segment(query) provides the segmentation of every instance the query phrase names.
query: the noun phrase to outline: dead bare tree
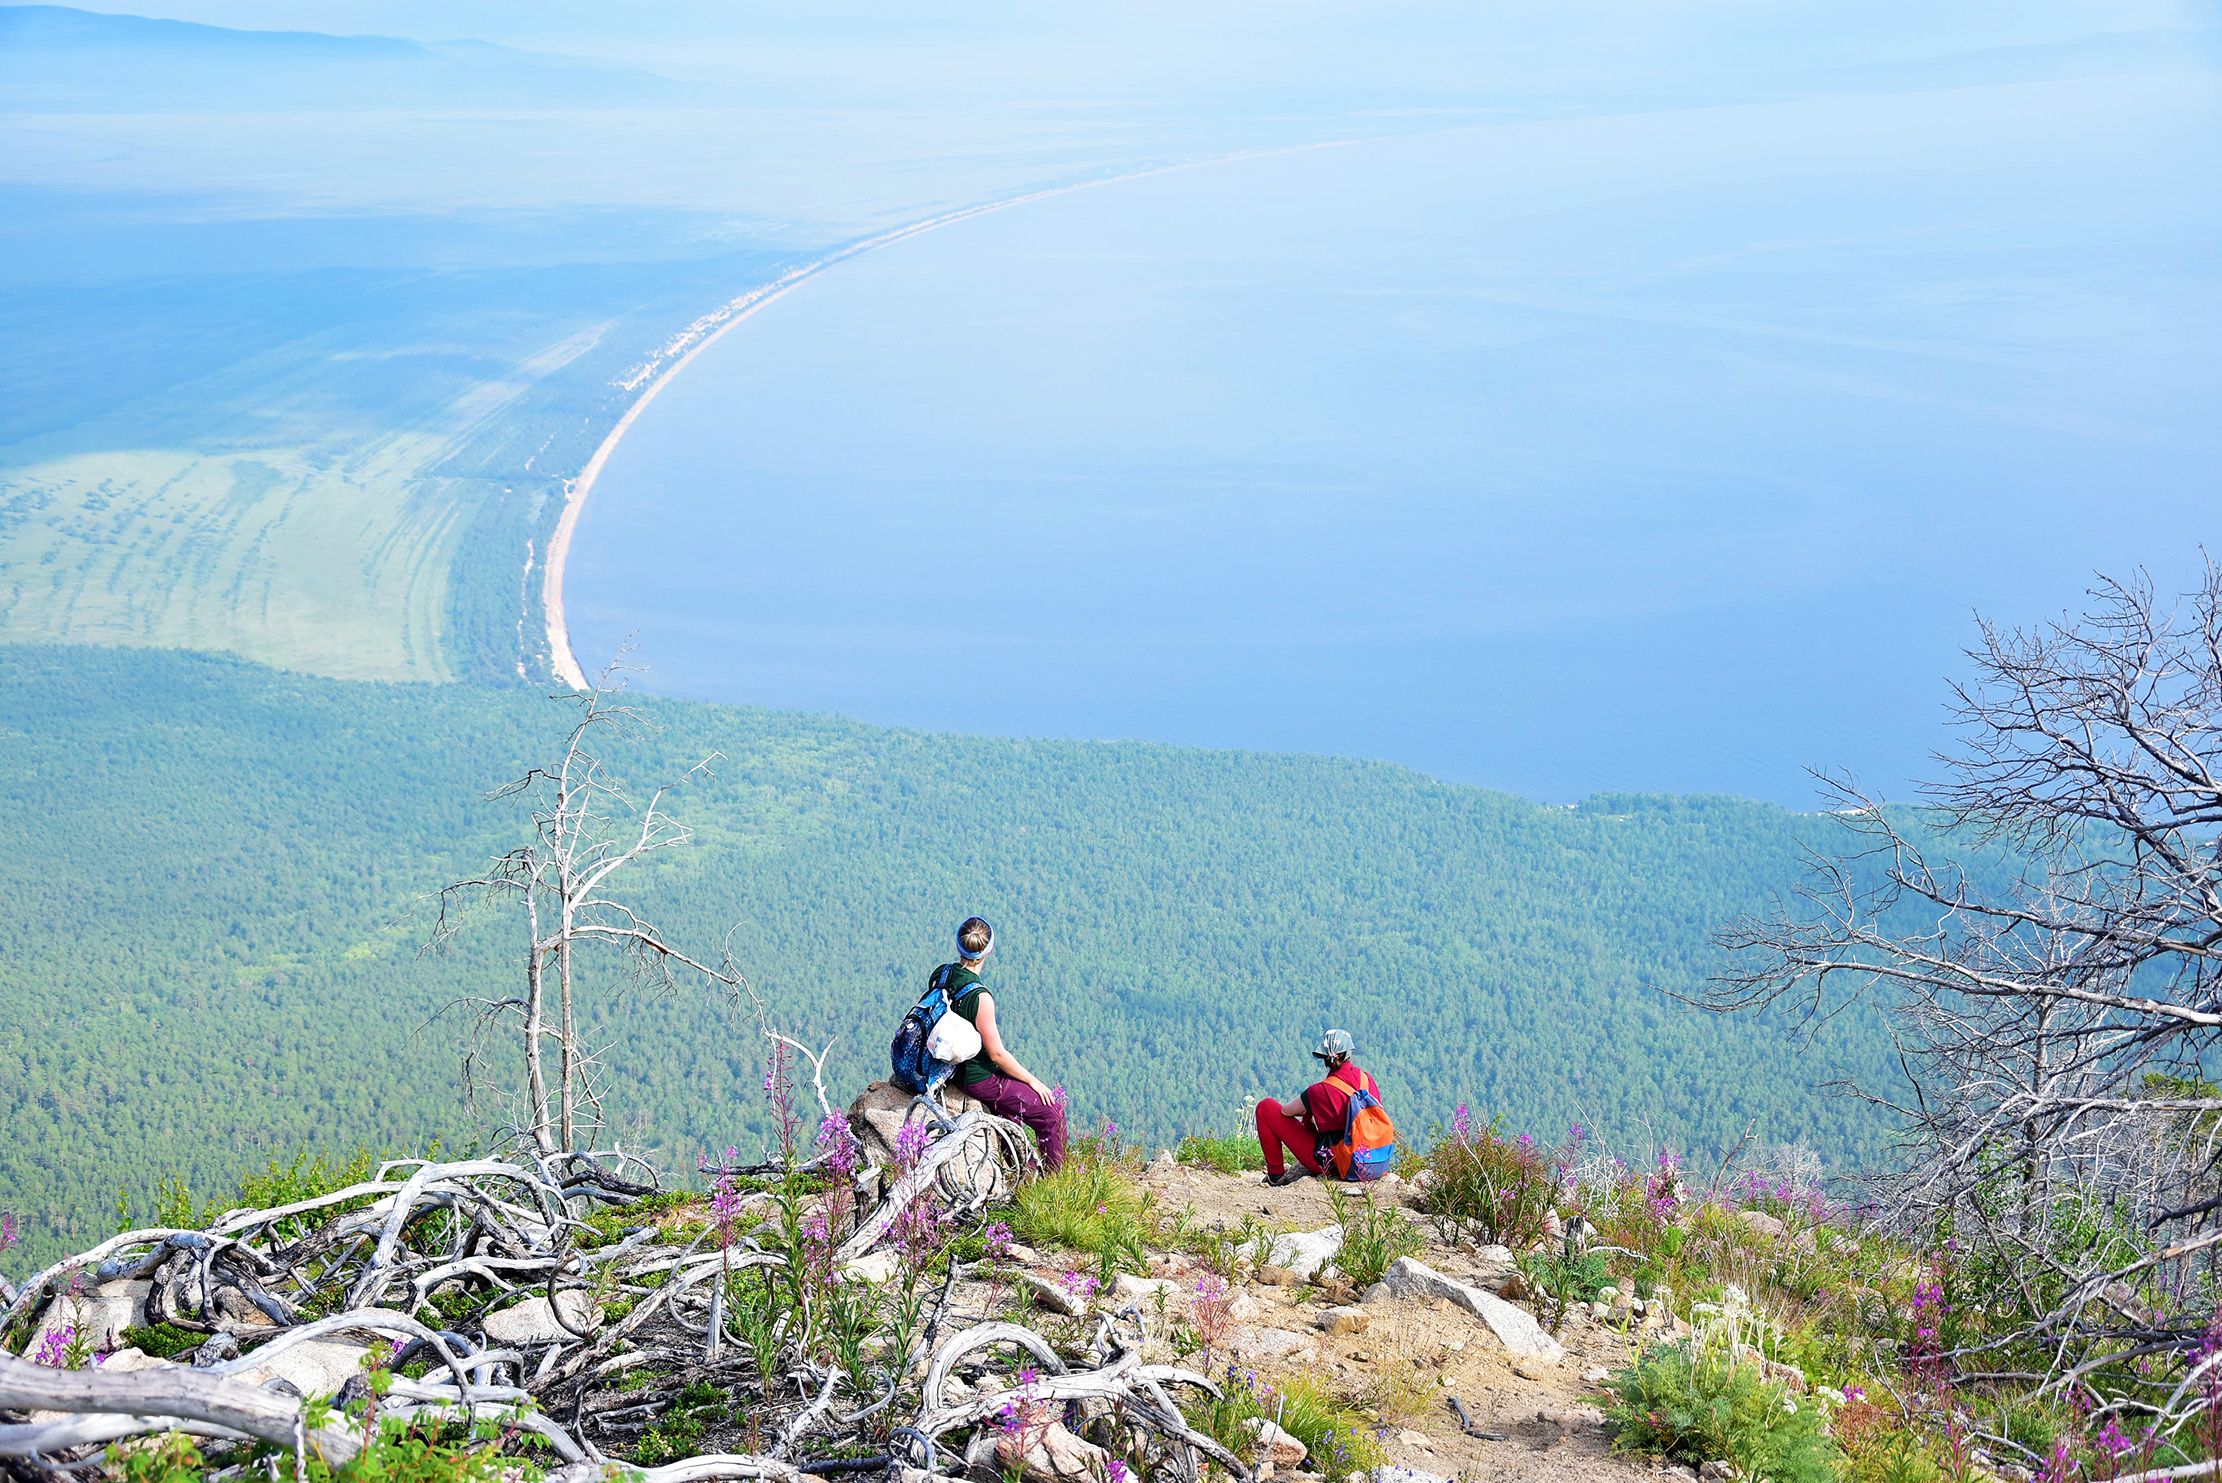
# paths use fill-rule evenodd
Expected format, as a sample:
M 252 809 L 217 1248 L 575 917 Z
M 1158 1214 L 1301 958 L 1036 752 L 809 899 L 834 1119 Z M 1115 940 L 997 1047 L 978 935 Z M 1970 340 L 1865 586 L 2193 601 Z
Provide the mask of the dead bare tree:
M 2200 1337 L 2215 1321 L 2222 1233 L 2222 1096 L 2210 1081 L 2222 1010 L 2222 569 L 2209 560 L 2199 589 L 2172 603 L 2158 599 L 2148 578 L 2099 584 L 2086 614 L 2024 632 L 1982 624 L 1973 680 L 1955 690 L 1960 743 L 1922 813 L 1891 812 L 1847 784 L 1836 784 L 1856 844 L 1837 858 L 1815 855 L 1800 901 L 1721 935 L 1737 957 L 1703 1002 L 1720 1011 L 1779 1004 L 1822 1018 L 1869 994 L 1888 1007 L 1907 1092 L 1864 1091 L 1903 1116 L 1905 1168 L 1889 1181 L 1887 1206 L 1931 1236 L 1950 1236 L 1960 1262 L 1987 1274 L 1983 1336 L 1952 1357 L 1967 1374 L 2071 1386 L 2098 1366 L 2172 1354 L 2185 1377 L 2168 1398 L 2128 1402 L 2176 1429 L 2216 1396 L 2222 1353 Z M 1931 859 L 1938 838 L 2018 863 L 1993 870 Z
M 559 758 L 494 790 L 492 799 L 530 800 L 533 839 L 493 859 L 487 872 L 442 888 L 431 946 L 450 943 L 475 904 L 508 899 L 519 907 L 528 933 L 521 997 L 466 998 L 449 1007 L 474 1011 L 474 1035 L 463 1062 L 466 1087 L 475 1104 L 501 1084 L 485 1067 L 502 1058 L 513 1027 L 522 1053 L 523 1092 L 508 1099 L 508 1126 L 543 1155 L 574 1152 L 581 1138 L 604 1125 L 599 1048 L 583 1044 L 579 1031 L 579 948 L 593 943 L 620 951 L 632 982 L 673 988 L 681 971 L 732 997 L 743 983 L 729 952 L 713 966 L 670 945 L 656 926 L 611 893 L 611 879 L 625 867 L 655 852 L 686 845 L 693 833 L 661 807 L 675 784 L 660 785 L 638 809 L 603 757 L 609 743 L 636 740 L 649 726 L 637 708 L 620 703 L 626 667 L 620 654 L 588 690 L 552 697 L 577 709 Z M 557 1066 L 552 1090 L 547 1073 L 545 1047 L 552 1042 Z M 718 753 L 689 768 L 686 778 L 707 774 Z

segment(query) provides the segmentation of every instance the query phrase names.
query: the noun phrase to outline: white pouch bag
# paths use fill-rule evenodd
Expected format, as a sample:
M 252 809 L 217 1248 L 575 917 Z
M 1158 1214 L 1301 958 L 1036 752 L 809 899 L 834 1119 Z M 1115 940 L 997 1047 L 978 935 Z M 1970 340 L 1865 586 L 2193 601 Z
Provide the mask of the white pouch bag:
M 926 1050 L 936 1061 L 953 1066 L 970 1060 L 982 1053 L 983 1043 L 975 1026 L 952 1009 L 944 1013 L 927 1037 Z

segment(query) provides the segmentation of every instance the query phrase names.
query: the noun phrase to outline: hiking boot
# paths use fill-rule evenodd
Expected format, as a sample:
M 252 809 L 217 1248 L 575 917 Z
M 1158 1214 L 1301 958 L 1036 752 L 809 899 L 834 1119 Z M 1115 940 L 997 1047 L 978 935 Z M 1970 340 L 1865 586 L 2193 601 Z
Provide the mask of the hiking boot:
M 1291 1185 L 1310 1176 L 1303 1171 L 1291 1170 L 1275 1175 L 1269 1175 L 1265 1181 L 1267 1187 L 1279 1188 Z

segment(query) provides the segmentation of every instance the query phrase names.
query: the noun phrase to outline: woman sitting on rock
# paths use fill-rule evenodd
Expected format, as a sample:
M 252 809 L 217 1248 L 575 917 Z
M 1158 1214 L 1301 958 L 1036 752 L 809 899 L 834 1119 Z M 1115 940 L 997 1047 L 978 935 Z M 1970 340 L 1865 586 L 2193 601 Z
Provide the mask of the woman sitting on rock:
M 1065 1109 L 1055 1093 L 1010 1053 L 1000 1032 L 995 999 L 986 988 L 981 972 L 987 956 L 995 950 L 994 930 L 983 917 L 968 917 L 957 931 L 960 961 L 948 967 L 947 987 L 954 1012 L 974 1024 L 983 1046 L 977 1056 L 961 1064 L 952 1078 L 963 1092 L 997 1115 L 1018 1122 L 1035 1134 L 1046 1170 L 1055 1171 L 1064 1162 L 1066 1143 Z

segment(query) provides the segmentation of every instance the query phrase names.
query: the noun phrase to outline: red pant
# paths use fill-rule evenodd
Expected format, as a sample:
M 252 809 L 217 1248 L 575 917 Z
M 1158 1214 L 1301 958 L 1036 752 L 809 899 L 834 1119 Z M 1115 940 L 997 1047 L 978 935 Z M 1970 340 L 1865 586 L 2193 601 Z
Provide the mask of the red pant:
M 1317 1135 L 1308 1123 L 1287 1116 L 1276 1101 L 1262 1098 L 1257 1104 L 1255 1116 L 1257 1137 L 1263 1151 L 1268 1176 L 1278 1176 L 1284 1172 L 1283 1145 L 1307 1172 L 1318 1175 L 1320 1167 L 1317 1157 Z

